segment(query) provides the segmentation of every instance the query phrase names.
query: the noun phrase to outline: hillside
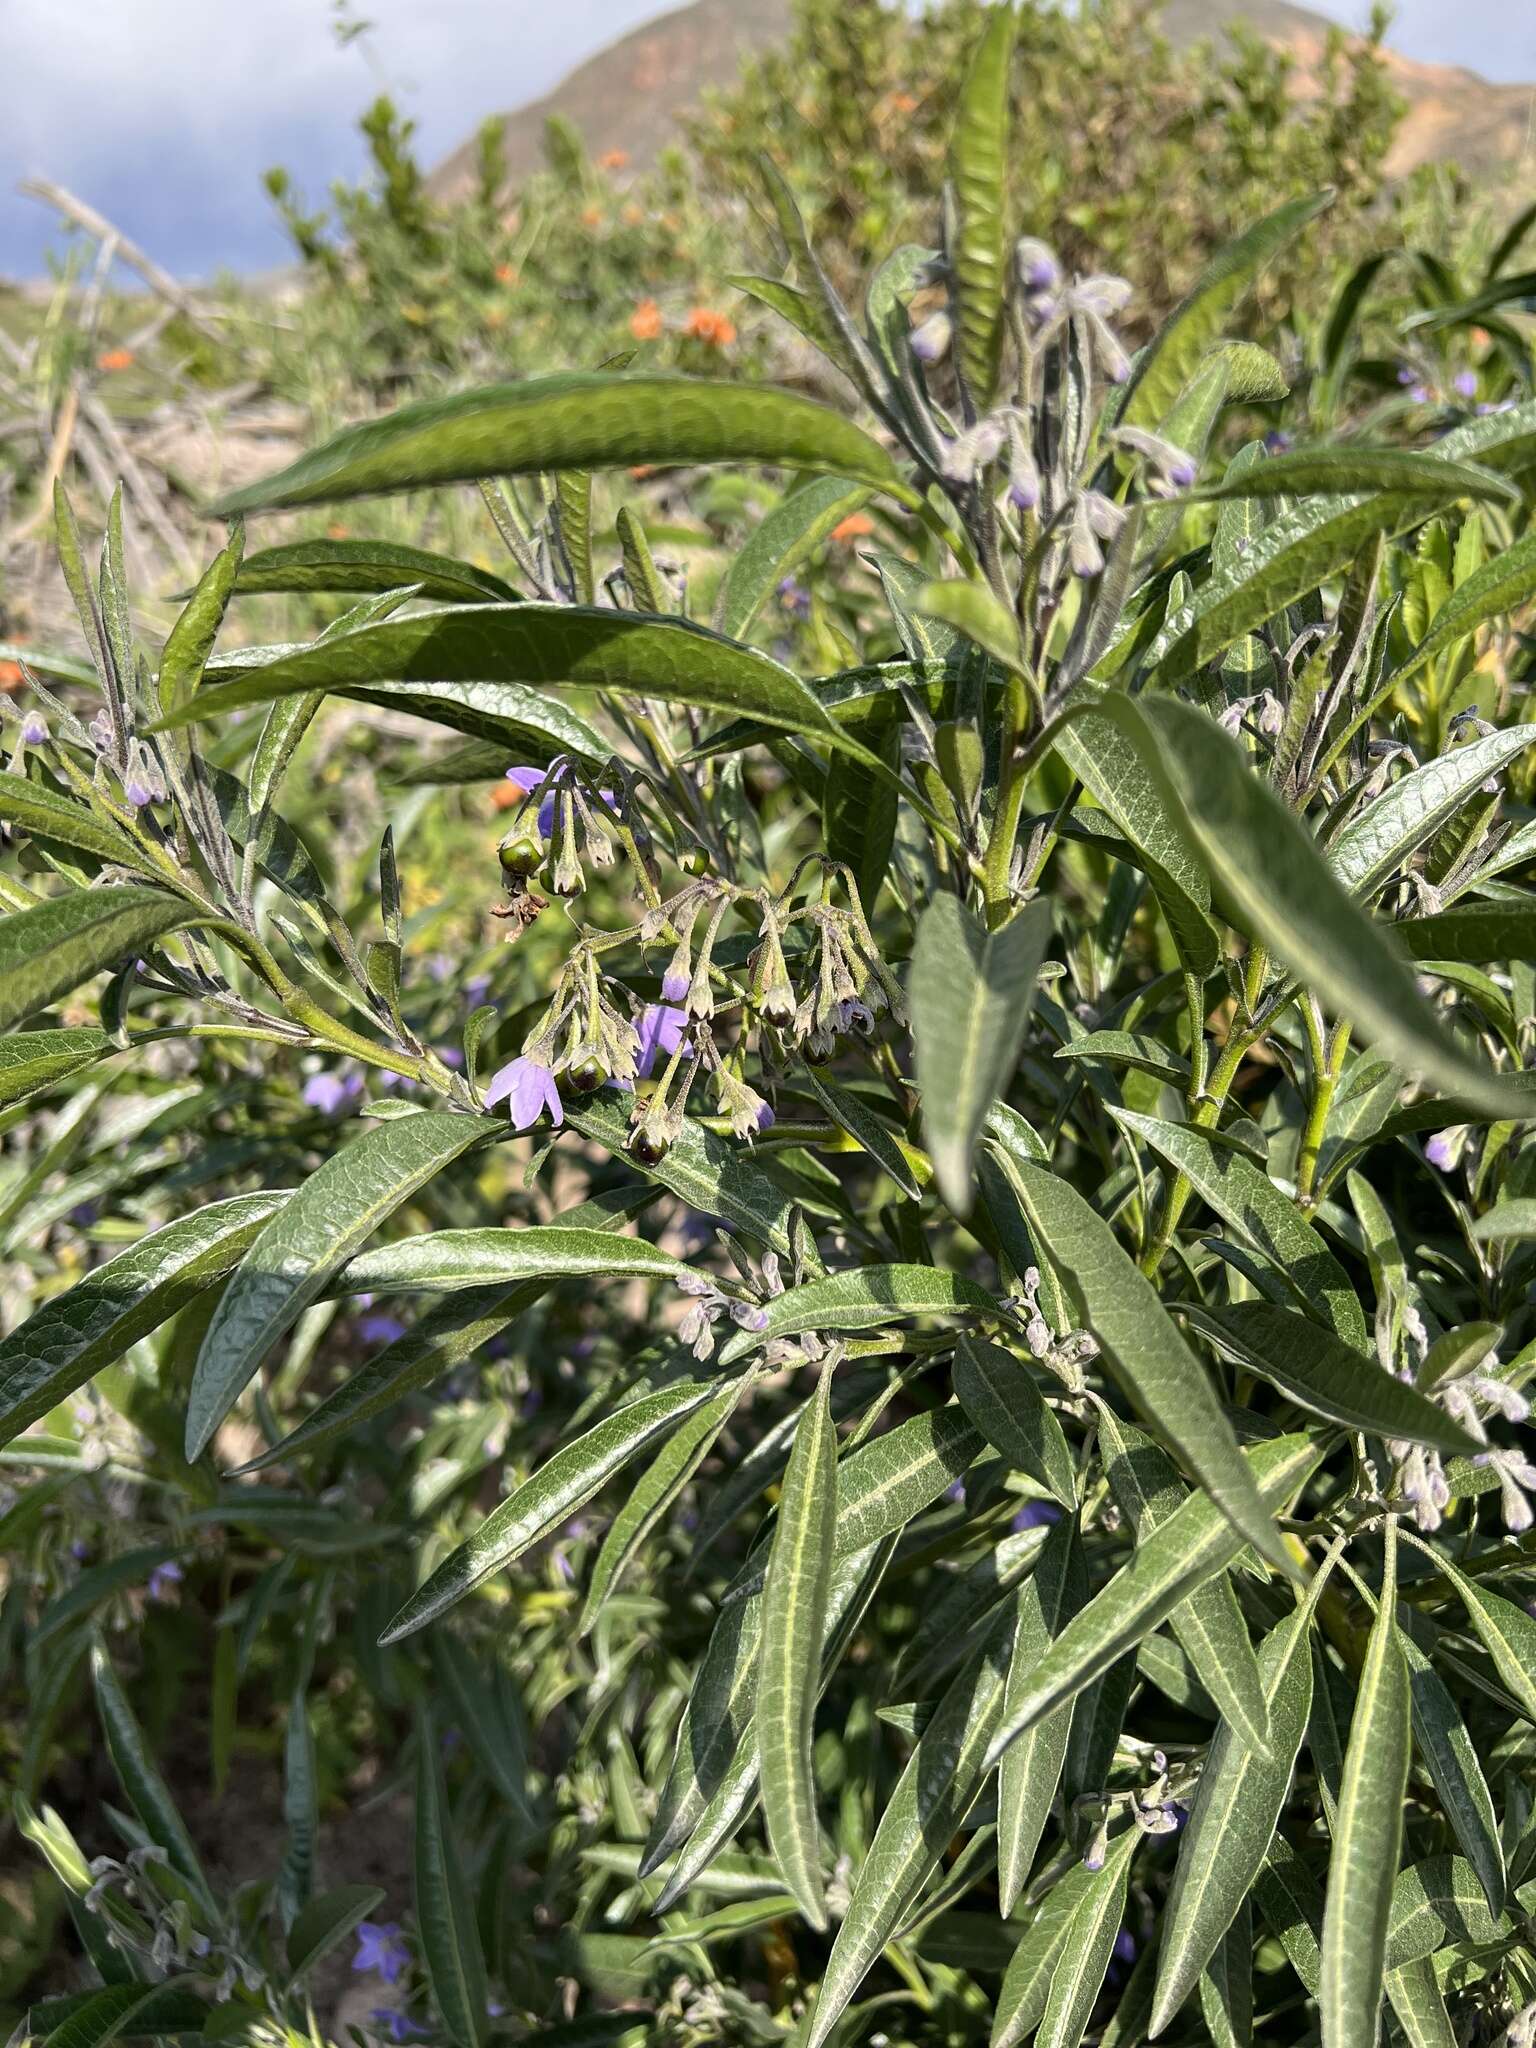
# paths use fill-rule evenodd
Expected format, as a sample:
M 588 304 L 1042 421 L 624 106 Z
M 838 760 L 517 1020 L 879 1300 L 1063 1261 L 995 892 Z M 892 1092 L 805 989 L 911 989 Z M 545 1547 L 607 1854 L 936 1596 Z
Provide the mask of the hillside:
M 675 133 L 678 114 L 696 104 L 705 89 L 731 80 L 743 54 L 768 46 L 785 35 L 792 0 L 695 0 L 631 32 L 571 72 L 552 93 L 505 116 L 505 151 L 514 183 L 539 165 L 545 121 L 556 112 L 573 121 L 594 151 L 622 150 L 636 166 L 648 163 Z M 1484 171 L 1527 158 L 1536 142 L 1536 86 L 1496 85 L 1460 67 L 1425 64 L 1388 52 L 1389 76 L 1409 107 L 1388 163 L 1392 174 L 1400 176 L 1429 161 L 1455 159 L 1471 170 Z M 1323 16 L 1283 0 L 1165 0 L 1161 25 L 1174 42 L 1184 46 L 1241 18 L 1295 54 L 1298 92 L 1305 94 L 1320 62 L 1330 24 Z M 473 175 L 473 140 L 457 148 L 433 173 L 432 188 L 443 197 L 465 189 Z

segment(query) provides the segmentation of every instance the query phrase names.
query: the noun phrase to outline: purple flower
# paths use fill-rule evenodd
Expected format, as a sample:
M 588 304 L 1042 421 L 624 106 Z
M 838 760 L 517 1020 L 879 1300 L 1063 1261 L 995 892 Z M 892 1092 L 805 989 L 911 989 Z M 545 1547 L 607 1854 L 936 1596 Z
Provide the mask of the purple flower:
M 529 766 L 516 766 L 506 771 L 506 778 L 526 795 L 542 787 L 548 778 L 550 771 Z M 541 837 L 547 839 L 553 828 L 556 798 L 552 793 L 541 800 L 537 816 L 537 828 Z M 612 791 L 602 790 L 598 793 L 609 809 L 617 813 L 617 808 Z
M 396 1342 L 406 1334 L 406 1325 L 393 1315 L 383 1311 L 363 1316 L 357 1326 L 359 1338 L 365 1343 L 381 1345 Z
M 765 1132 L 772 1127 L 776 1121 L 775 1113 L 771 1106 L 766 1102 L 761 1103 L 755 1114 L 755 1123 L 759 1132 Z
M 1293 444 L 1293 437 L 1283 429 L 1272 429 L 1265 436 L 1264 444 L 1268 453 L 1277 454 L 1287 452 Z
M 519 1056 L 498 1070 L 484 1094 L 487 1108 L 506 1102 L 512 1127 L 520 1130 L 530 1128 L 546 1110 L 553 1126 L 559 1127 L 563 1122 L 563 1109 L 553 1074 L 548 1067 L 526 1056 Z
M 351 1965 L 353 1973 L 375 1973 L 391 1984 L 397 1981 L 410 1960 L 409 1950 L 401 1938 L 399 1923 L 374 1923 L 363 1921 L 355 1929 L 358 1946 Z M 395 2039 L 404 2038 L 397 2033 Z
M 357 1073 L 322 1070 L 307 1078 L 302 1090 L 302 1099 L 310 1107 L 327 1116 L 336 1116 L 362 1095 L 363 1080 Z
M 1134 1963 L 1137 1953 L 1137 1942 L 1127 1927 L 1122 1927 L 1116 1936 L 1112 1952 L 1115 1959 L 1124 1964 Z
M 809 616 L 811 605 L 809 590 L 795 577 L 790 575 L 781 579 L 777 586 L 777 597 L 782 608 L 794 616 L 803 618 Z
M 1417 374 L 1410 364 L 1400 364 L 1396 372 L 1398 385 L 1406 387 L 1414 385 L 1417 381 Z
M 1459 1136 L 1459 1129 L 1453 1128 L 1436 1133 L 1425 1145 L 1425 1157 L 1427 1162 L 1442 1172 L 1452 1170 L 1456 1159 L 1456 1142 Z
M 34 708 L 29 710 L 23 717 L 21 728 L 21 738 L 27 745 L 38 746 L 46 744 L 49 738 L 49 729 L 46 719 L 41 712 Z
M 154 793 L 146 782 L 131 774 L 124 783 L 123 792 L 125 799 L 129 806 L 135 809 L 144 809 L 155 801 Z
M 643 1009 L 639 1024 L 639 1045 L 636 1064 L 637 1076 L 649 1079 L 659 1054 L 669 1057 L 679 1048 L 688 1019 L 685 1010 L 669 1004 L 651 1004 Z
M 154 1567 L 148 1581 L 148 1597 L 158 1604 L 168 1604 L 171 1600 L 174 1588 L 182 1582 L 184 1575 L 182 1568 L 171 1559 Z
M 439 1047 L 437 1056 L 444 1066 L 456 1071 L 462 1068 L 464 1064 L 463 1053 L 458 1047 Z
M 1012 1519 L 1011 1527 L 1014 1532 L 1022 1532 L 1034 1528 L 1050 1526 L 1060 1519 L 1062 1510 L 1054 1501 L 1038 1500 L 1027 1503 Z
M 1457 374 L 1453 380 L 1453 387 L 1460 396 L 1467 398 L 1475 396 L 1477 389 L 1477 374 L 1470 370 L 1463 370 Z
M 669 970 L 663 978 L 661 993 L 665 1004 L 681 1004 L 688 993 L 689 977 L 680 970 Z
M 369 2015 L 371 2022 L 381 2031 L 388 2034 L 394 2042 L 402 2042 L 416 2038 L 424 2031 L 405 2013 L 396 2008 L 380 2007 L 372 2010 Z
M 491 984 L 491 977 L 487 974 L 481 974 L 472 977 L 463 985 L 462 994 L 467 1005 L 472 1009 L 483 1005 L 488 995 Z
M 1429 387 L 1422 383 L 1416 383 L 1410 390 L 1408 395 L 1413 402 L 1420 404 L 1430 403 L 1431 393 Z

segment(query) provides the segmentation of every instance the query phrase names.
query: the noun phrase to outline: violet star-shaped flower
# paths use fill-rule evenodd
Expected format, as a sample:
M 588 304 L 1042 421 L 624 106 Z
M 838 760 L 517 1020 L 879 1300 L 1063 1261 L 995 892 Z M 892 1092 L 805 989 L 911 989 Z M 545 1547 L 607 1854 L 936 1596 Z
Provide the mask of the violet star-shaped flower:
M 401 1938 L 399 1923 L 374 1923 L 363 1921 L 355 1929 L 358 1944 L 351 1966 L 353 1973 L 374 1973 L 391 1985 L 398 1980 L 411 1959 L 409 1949 Z
M 516 1130 L 530 1128 L 546 1110 L 552 1125 L 558 1127 L 563 1124 L 563 1108 L 553 1073 L 538 1061 L 521 1055 L 497 1070 L 484 1093 L 488 1109 L 506 1103 L 511 1124 Z
M 684 1010 L 667 1003 L 647 1005 L 643 1010 L 638 1027 L 639 1037 L 636 1070 L 639 1078 L 649 1078 L 659 1056 L 671 1057 L 681 1043 L 688 1019 Z
M 362 1094 L 363 1083 L 360 1075 L 323 1070 L 308 1077 L 302 1089 L 302 1098 L 306 1105 L 327 1116 L 336 1116 Z

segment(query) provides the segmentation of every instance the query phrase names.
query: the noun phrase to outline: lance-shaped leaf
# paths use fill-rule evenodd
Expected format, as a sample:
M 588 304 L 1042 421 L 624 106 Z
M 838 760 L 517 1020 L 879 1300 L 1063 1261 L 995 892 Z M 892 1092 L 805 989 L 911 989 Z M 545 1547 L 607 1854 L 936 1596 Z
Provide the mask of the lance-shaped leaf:
M 138 1979 L 112 1984 L 73 2000 L 51 2001 L 45 2006 L 34 2008 L 28 2034 L 42 2036 L 42 2048 L 104 2048 L 118 2039 L 199 2033 L 213 2010 L 190 1990 L 194 1980 L 188 1975 L 150 1984 Z
M 610 1525 L 592 1571 L 579 1625 L 581 1635 L 589 1632 L 624 1571 L 656 1524 L 698 1469 L 741 1398 L 748 1380 L 732 1380 L 683 1422 L 648 1465 L 625 1504 Z
M 235 1268 L 263 1228 L 288 1198 L 283 1193 L 254 1193 L 214 1203 L 153 1232 L 42 1305 L 0 1341 L 0 1443 L 8 1442 Z
M 0 1110 L 119 1049 L 106 1031 L 96 1027 L 73 1027 L 12 1034 L 0 1041 Z
M 1442 1853 L 1401 1871 L 1392 1890 L 1386 1952 L 1387 1969 L 1396 1970 L 1430 1955 L 1448 1943 L 1473 1946 L 1492 1945 L 1508 1938 L 1514 1931 L 1514 1924 L 1506 1914 L 1492 1912 L 1476 1872 L 1466 1859 Z
M 380 1638 L 381 1646 L 396 1642 L 434 1621 L 489 1576 L 508 1565 L 591 1498 L 607 1480 L 657 1436 L 684 1418 L 716 1392 L 716 1383 L 684 1381 L 643 1396 L 614 1413 L 558 1452 L 486 1517 L 469 1540 L 451 1552 L 393 1618 Z
M 1173 1324 L 1154 1288 L 1122 1248 L 1109 1225 L 1072 1187 L 1043 1167 L 1014 1159 L 1010 1175 L 1032 1230 L 1061 1276 L 1082 1324 L 1093 1334 L 1130 1401 L 1179 1454 L 1239 1535 L 1289 1571 L 1291 1561 L 1258 1495 L 1255 1480 L 1204 1371 Z
M 831 1081 L 826 1075 L 808 1066 L 803 1077 L 811 1092 L 831 1117 L 869 1156 L 910 1200 L 921 1199 L 921 1186 L 904 1149 L 889 1127 L 868 1109 L 860 1095 Z
M 1255 1899 L 1304 1988 L 1316 1998 L 1322 1973 L 1318 1940 L 1324 1905 L 1321 1889 L 1311 1869 L 1283 1834 L 1277 1834 L 1255 1885 Z
M 489 603 L 448 607 L 377 621 L 306 647 L 279 651 L 259 667 L 243 661 L 229 680 L 210 684 L 164 724 L 216 718 L 245 706 L 318 691 L 399 706 L 405 702 L 399 685 L 421 685 L 412 709 L 478 737 L 495 738 L 496 730 L 469 720 L 477 705 L 484 715 L 498 716 L 497 684 L 546 689 L 573 687 L 648 696 L 701 709 L 746 713 L 778 729 L 807 733 L 857 752 L 859 748 L 801 680 L 774 659 L 684 619 L 577 605 Z
M 950 150 L 950 174 L 958 216 L 958 234 L 952 256 L 959 306 L 958 353 L 967 388 L 978 411 L 985 411 L 992 401 L 1001 355 L 1007 253 L 1005 207 L 1010 108 L 1010 78 L 1016 22 L 1012 0 L 991 6 L 959 96 Z
M 1023 1731 L 1075 1696 L 1168 1617 L 1184 1598 L 1231 1562 L 1242 1550 L 1242 1539 L 1205 1493 L 1195 1493 L 1138 1546 L 1132 1560 L 1068 1622 L 1035 1668 L 1025 1696 L 1011 1705 L 992 1747 L 995 1761 Z M 1324 1454 L 1324 1446 L 1298 1434 L 1268 1440 L 1244 1454 L 1262 1504 L 1276 1508 L 1304 1484 Z
M 1387 1997 L 1409 2048 L 1459 2048 L 1432 1958 L 1426 1957 L 1401 1969 L 1388 1971 L 1384 1980 Z
M 489 2030 L 487 1979 L 478 1926 L 458 1854 L 456 1832 L 445 1798 L 435 1736 L 430 1718 L 423 1712 L 417 1727 L 416 1815 L 414 1869 L 416 1914 L 431 2001 L 454 2048 L 479 2048 Z
M 824 543 L 843 519 L 858 511 L 871 495 L 866 485 L 851 485 L 839 477 L 819 478 L 787 496 L 758 522 L 738 552 L 732 557 L 715 604 L 713 623 L 719 632 L 737 641 L 748 631 L 760 608 L 782 579 Z
M 723 1217 L 755 1246 L 775 1250 L 781 1257 L 790 1255 L 790 1201 L 779 1185 L 754 1162 L 747 1148 L 703 1129 L 695 1120 L 686 1119 L 681 1133 L 658 1164 L 630 1161 L 649 1181 L 660 1184 L 700 1214 Z M 567 1104 L 567 1121 L 584 1136 L 596 1140 L 617 1156 L 625 1152 L 629 1130 L 627 1100 L 589 1100 L 580 1107 Z
M 495 1120 L 442 1112 L 427 1112 L 373 1128 L 333 1155 L 283 1205 L 256 1237 L 222 1298 L 200 1348 L 188 1403 L 186 1438 L 188 1459 L 199 1457 L 270 1348 L 365 1241 L 396 1208 L 465 1151 L 499 1130 Z
M 1378 534 L 1390 536 L 1419 524 L 1460 494 L 1449 469 L 1442 493 L 1325 496 L 1306 500 L 1268 525 L 1229 569 L 1219 570 L 1164 623 L 1145 660 L 1165 684 L 1172 685 L 1217 658 L 1238 640 L 1257 630 L 1288 605 L 1310 595 L 1323 582 L 1347 568 L 1367 542 Z
M 703 379 L 645 373 L 577 372 L 529 379 L 422 401 L 343 432 L 283 470 L 229 495 L 215 509 L 219 516 L 291 507 L 461 480 L 565 470 L 754 461 L 813 471 L 826 471 L 887 488 L 900 482 L 893 462 L 881 447 L 843 415 L 794 393 Z
M 1408 1667 L 1414 1739 L 1446 1814 L 1483 1889 L 1489 1907 L 1497 1914 L 1504 1910 L 1507 1885 L 1506 1868 L 1493 1798 L 1471 1737 L 1452 1695 L 1413 1638 L 1402 1634 L 1401 1646 Z
M 921 619 L 934 620 L 953 629 L 1007 669 L 1020 670 L 1022 658 L 1018 628 L 1012 613 L 985 583 L 958 579 L 930 582 L 919 589 L 912 600 L 912 610 Z
M 1199 1127 L 1168 1122 L 1116 1106 L 1111 1111 L 1118 1122 L 1139 1135 L 1179 1173 L 1238 1236 L 1265 1259 L 1314 1316 L 1324 1317 L 1343 1343 L 1363 1351 L 1367 1342 L 1366 1320 L 1349 1277 L 1311 1225 L 1254 1161 Z
M 1064 1508 L 1076 1506 L 1076 1474 L 1071 1452 L 1056 1416 L 1047 1405 L 1026 1365 L 1000 1346 L 963 1334 L 957 1342 L 953 1371 L 955 1395 L 970 1421 L 1009 1462 L 1044 1486 Z
M 1243 1302 L 1195 1313 L 1195 1321 L 1235 1362 L 1267 1379 L 1302 1406 L 1350 1428 L 1432 1445 L 1451 1454 L 1476 1455 L 1477 1442 L 1439 1406 L 1386 1371 L 1361 1349 L 1347 1345 L 1309 1319 L 1267 1302 Z
M 1491 620 L 1505 617 L 1525 607 L 1536 592 L 1536 533 L 1527 533 L 1483 564 L 1455 588 L 1434 617 L 1428 633 L 1392 678 L 1394 689 L 1411 679 L 1430 663 Z
M 469 562 L 406 545 L 372 539 L 318 538 L 282 544 L 245 557 L 235 580 L 235 594 L 278 593 L 383 593 L 414 585 L 421 597 L 444 602 L 504 602 L 514 599 L 514 590 L 501 578 Z
M 1330 846 L 1327 857 L 1337 879 L 1352 893 L 1363 896 L 1394 872 L 1409 855 L 1433 839 L 1490 777 L 1494 776 L 1536 741 L 1536 729 L 1522 725 L 1453 748 L 1402 777 L 1347 824 Z
M 1153 2038 L 1165 2029 L 1191 1992 L 1260 1873 L 1287 1796 L 1300 1746 L 1307 1727 L 1313 1687 L 1309 1604 L 1274 1627 L 1261 1646 L 1258 1659 L 1269 1723 L 1268 1754 L 1256 1750 L 1224 1719 L 1214 1737 L 1181 1844 L 1164 1922 L 1151 2028 Z
M 28 834 L 139 872 L 153 871 L 148 856 L 121 827 L 48 785 L 37 783 L 20 774 L 0 770 L 0 822 L 19 827 Z
M 1103 1985 L 1117 1936 L 1123 1923 L 1132 1857 L 1142 1837 L 1134 1826 L 1111 1845 L 1101 1867 L 1093 1876 L 1073 1911 L 1052 1972 L 1046 2004 L 1035 2039 L 1036 2048 L 1079 2048 Z
M 1527 1718 L 1536 1722 L 1536 1621 L 1520 1606 L 1482 1586 L 1454 1564 L 1442 1549 L 1434 1553 L 1436 1568 L 1449 1581 L 1461 1599 L 1472 1627 L 1482 1642 L 1512 1700 Z
M 662 1279 L 674 1277 L 682 1264 L 676 1256 L 641 1238 L 616 1237 L 594 1226 L 557 1223 L 514 1231 L 498 1228 L 446 1230 L 398 1239 L 356 1256 L 346 1267 L 336 1291 L 390 1295 L 421 1291 L 445 1292 L 535 1281 L 603 1275 Z
M 829 1403 L 832 1372 L 826 1369 L 794 1440 L 784 1480 L 762 1596 L 761 1663 L 756 1713 L 762 1799 L 769 1843 L 785 1882 L 805 1918 L 819 1931 L 827 1925 L 819 1851 L 812 1754 L 813 1725 L 832 1569 L 835 1522 L 836 1434 Z
M 197 907 L 160 889 L 136 886 L 111 886 L 72 891 L 0 917 L 0 1031 L 9 1031 L 17 1022 L 52 1003 L 95 974 L 146 948 L 151 942 L 198 920 Z
M 1078 1861 L 1050 1888 L 1018 1943 L 1006 1971 L 997 2002 L 989 2048 L 1016 2048 L 1038 2025 L 1048 1997 L 1057 1962 L 1075 1911 L 1097 1876 Z
M 1389 1922 L 1402 1839 L 1410 1747 L 1410 1689 L 1395 1616 L 1395 1528 L 1389 1521 L 1383 1589 L 1360 1677 L 1339 1797 L 1322 1928 L 1319 2002 L 1324 2048 L 1356 2048 L 1375 2039 L 1382 1997 Z
M 1170 1615 L 1170 1626 L 1223 1717 L 1252 1750 L 1268 1751 L 1269 1733 L 1265 1691 L 1241 1609 L 1229 1577 L 1222 1573 L 1191 1593 Z M 1117 1504 L 1140 1541 L 1165 1524 L 1188 1496 L 1173 1466 L 1152 1440 L 1104 1409 L 1098 1420 L 1106 1475 Z
M 206 1913 L 216 1919 L 212 1897 L 192 1840 L 173 1798 L 151 1756 L 141 1729 L 104 1647 L 98 1642 L 91 1650 L 91 1671 L 97 1707 L 113 1767 L 133 1810 L 151 1841 L 164 1852 Z
M 1210 717 L 1170 698 L 1139 699 L 1141 712 L 1157 736 L 1166 773 L 1205 856 L 1215 892 L 1236 925 L 1264 943 L 1285 965 L 1395 1063 L 1504 1116 L 1518 1117 L 1528 1112 L 1519 1090 L 1466 1054 L 1448 1037 L 1419 993 L 1407 964 L 1387 933 L 1370 919 L 1342 888 L 1305 827 L 1248 764 L 1242 750 Z
M 1175 402 L 1199 361 L 1227 324 L 1228 318 L 1278 251 L 1331 201 L 1332 192 L 1322 192 L 1282 206 L 1219 250 L 1188 295 L 1140 357 L 1119 415 L 1122 424 L 1156 429 Z
M 952 894 L 934 896 L 918 923 L 908 984 L 918 1084 L 923 1099 L 923 1129 L 941 1192 L 958 1215 L 970 1212 L 973 1152 L 989 1107 L 1010 1082 L 1024 1039 L 1036 977 L 1051 936 L 1051 907 L 1042 897 L 1011 922 L 991 934 Z
M 1213 2048 L 1253 2048 L 1253 1934 L 1251 1901 L 1245 1897 L 1199 1981 L 1200 2008 Z
M 1199 486 L 1184 494 L 1186 501 L 1197 502 L 1243 498 L 1355 493 L 1370 491 L 1437 494 L 1459 485 L 1458 494 L 1475 500 L 1508 501 L 1515 489 L 1506 477 L 1472 463 L 1451 461 L 1433 452 L 1352 444 L 1299 449 L 1229 472 L 1222 478 Z
M 1441 961 L 1459 966 L 1477 962 L 1536 961 L 1536 908 L 1526 902 L 1489 903 L 1473 902 L 1419 918 L 1404 919 L 1393 928 L 1414 961 Z
M 243 555 L 243 529 L 237 525 L 222 551 L 209 566 L 174 623 L 162 653 L 156 688 L 160 709 L 169 713 L 192 698 L 198 689 L 222 623 Z
M 776 1339 L 797 1335 L 805 1331 L 860 1330 L 923 1315 L 969 1313 L 995 1317 L 999 1310 L 992 1295 L 968 1277 L 927 1265 L 874 1265 L 840 1272 L 789 1290 L 765 1304 L 765 1321 L 732 1337 L 719 1355 L 724 1366 Z
M 949 1686 L 915 1747 L 886 1806 L 857 1878 L 822 1979 L 804 2048 L 820 2048 L 936 1868 L 983 1787 L 988 1743 L 1001 1711 L 1015 1618 L 1011 1600 L 982 1643 Z
M 998 1859 L 999 1911 L 1005 1918 L 1011 1915 L 1029 1874 L 1057 1792 L 1073 1716 L 1067 1706 L 1037 1723 L 1009 1748 L 1000 1765 L 998 1791 Z M 1027 1691 L 1035 1667 L 1068 1617 L 1080 1608 L 1087 1596 L 1087 1578 L 1075 1513 L 1059 1520 L 1049 1533 L 1034 1570 L 1016 1597 L 1018 1617 L 1004 1697 L 1004 1714 Z

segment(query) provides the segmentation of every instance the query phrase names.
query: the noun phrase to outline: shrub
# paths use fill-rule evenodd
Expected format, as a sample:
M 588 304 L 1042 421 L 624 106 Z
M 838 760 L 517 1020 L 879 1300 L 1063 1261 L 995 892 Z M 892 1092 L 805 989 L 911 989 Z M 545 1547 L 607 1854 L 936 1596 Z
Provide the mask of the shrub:
M 1442 433 L 1209 452 L 1286 381 L 1267 350 L 1226 334 L 1240 295 L 1320 219 L 1322 199 L 1291 200 L 1247 228 L 1134 360 L 1120 337 L 1130 286 L 1005 229 L 1011 11 L 987 13 L 958 98 L 942 233 L 883 262 L 857 321 L 819 275 L 791 192 L 769 179 L 801 285 L 762 284 L 847 371 L 863 421 L 766 386 L 615 371 L 546 377 L 411 405 L 343 435 L 224 505 L 233 529 L 153 663 L 132 645 L 116 522 L 93 581 L 66 505 L 58 535 L 89 652 L 32 671 L 0 800 L 18 855 L 0 882 L 0 1068 L 18 1163 L 4 1200 L 26 1313 L 0 1342 L 16 1823 L 51 1868 L 91 1977 L 32 2007 L 28 2030 L 318 2039 L 326 1963 L 353 1934 L 380 2030 L 430 2040 L 976 2042 L 1375 2040 L 1384 2009 L 1408 2041 L 1528 2040 L 1533 2016 L 1529 1383 L 1532 1178 L 1524 1137 L 1536 985 L 1525 696 L 1536 404 L 1463 411 Z M 240 516 L 474 480 L 507 551 L 506 574 L 378 542 L 285 543 L 246 554 Z M 595 474 L 663 466 L 790 475 L 718 580 L 711 618 L 626 485 L 609 531 Z M 445 726 L 358 874 L 359 806 L 300 836 L 327 697 Z M 445 925 L 464 840 L 423 840 L 424 785 L 504 789 L 497 947 Z M 223 1786 L 248 1751 L 282 1823 L 264 1859 L 189 1820 L 191 1731 Z M 310 643 L 226 651 L 228 610 L 271 590 L 342 592 L 354 609 Z M 414 1912 L 360 1871 L 366 1791 L 411 1818 Z

